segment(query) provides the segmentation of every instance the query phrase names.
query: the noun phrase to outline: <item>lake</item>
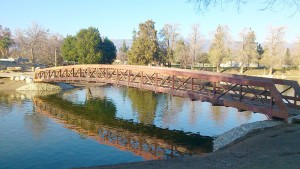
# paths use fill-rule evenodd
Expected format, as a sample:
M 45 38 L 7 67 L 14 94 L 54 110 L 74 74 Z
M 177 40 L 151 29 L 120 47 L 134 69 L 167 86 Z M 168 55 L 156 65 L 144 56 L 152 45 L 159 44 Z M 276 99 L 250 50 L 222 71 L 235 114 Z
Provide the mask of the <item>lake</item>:
M 212 141 L 217 136 L 239 125 L 268 119 L 265 115 L 246 111 L 241 113 L 234 108 L 213 106 L 209 103 L 194 101 L 188 99 L 131 88 L 123 87 L 108 86 L 77 88 L 59 93 L 48 95 L 33 95 L 29 93 L 7 92 L 0 94 L 0 168 L 64 168 L 97 166 L 158 159 L 178 158 L 191 155 L 208 153 L 212 151 Z

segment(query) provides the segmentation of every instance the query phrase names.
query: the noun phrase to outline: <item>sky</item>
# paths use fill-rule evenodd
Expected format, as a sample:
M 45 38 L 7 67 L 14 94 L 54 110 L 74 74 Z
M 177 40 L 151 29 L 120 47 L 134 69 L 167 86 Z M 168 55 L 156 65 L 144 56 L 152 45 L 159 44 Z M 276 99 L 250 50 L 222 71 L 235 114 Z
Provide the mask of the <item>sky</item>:
M 133 29 L 138 30 L 138 25 L 150 19 L 154 20 L 156 30 L 161 30 L 164 24 L 179 24 L 180 33 L 183 38 L 187 38 L 191 31 L 192 24 L 200 24 L 200 32 L 205 39 L 212 39 L 213 33 L 219 24 L 228 26 L 229 28 L 231 37 L 235 40 L 239 40 L 239 34 L 243 28 L 250 28 L 256 32 L 257 40 L 260 43 L 265 41 L 268 35 L 270 27 L 286 26 L 286 34 L 285 38 L 287 42 L 295 42 L 300 35 L 300 12 L 294 14 L 294 9 L 286 9 L 274 11 L 268 10 L 260 11 L 265 5 L 263 0 L 248 0 L 246 4 L 241 4 L 239 11 L 235 3 L 225 4 L 221 6 L 212 7 L 204 12 L 196 11 L 194 3 L 188 3 L 187 0 L 0 0 L 0 25 L 10 28 L 13 33 L 17 29 L 26 29 L 32 25 L 32 23 L 36 23 L 47 29 L 52 33 L 58 33 L 64 36 L 69 35 L 75 35 L 80 29 L 87 28 L 91 26 L 98 28 L 101 36 L 105 36 L 111 39 L 131 39 Z

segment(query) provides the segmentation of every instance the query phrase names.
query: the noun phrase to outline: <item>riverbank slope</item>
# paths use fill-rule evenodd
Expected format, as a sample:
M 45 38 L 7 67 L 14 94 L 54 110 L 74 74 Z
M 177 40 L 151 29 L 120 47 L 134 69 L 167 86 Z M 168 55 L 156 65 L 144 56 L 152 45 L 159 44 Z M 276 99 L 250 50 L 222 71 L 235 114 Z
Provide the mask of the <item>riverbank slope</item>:
M 255 131 L 248 135 L 238 142 L 230 146 L 212 153 L 201 156 L 196 156 L 167 160 L 149 161 L 143 162 L 122 164 L 118 165 L 95 167 L 87 167 L 90 169 L 101 169 L 105 168 L 112 169 L 135 169 L 139 168 L 148 169 L 155 169 L 159 168 L 168 169 L 180 169 L 184 168 L 195 169 L 247 169 L 273 168 L 282 169 L 298 169 L 300 165 L 300 124 L 284 124 L 274 127 Z

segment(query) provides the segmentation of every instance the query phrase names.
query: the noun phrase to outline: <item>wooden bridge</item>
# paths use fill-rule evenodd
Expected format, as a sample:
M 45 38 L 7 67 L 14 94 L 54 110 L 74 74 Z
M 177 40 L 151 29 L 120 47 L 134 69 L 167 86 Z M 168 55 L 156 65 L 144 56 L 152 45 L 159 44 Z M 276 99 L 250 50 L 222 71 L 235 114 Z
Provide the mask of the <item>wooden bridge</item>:
M 149 90 L 156 92 L 169 94 L 182 97 L 187 97 L 191 100 L 199 100 L 205 102 L 209 102 L 213 105 L 235 107 L 241 111 L 246 110 L 265 114 L 272 118 L 280 118 L 286 120 L 291 116 L 300 114 L 300 89 L 299 85 L 296 81 L 277 79 L 238 75 L 201 71 L 158 67 L 125 65 L 80 65 L 56 67 L 36 70 L 34 80 L 36 82 L 58 82 L 75 83 L 79 82 L 94 83 L 107 83 L 132 87 Z

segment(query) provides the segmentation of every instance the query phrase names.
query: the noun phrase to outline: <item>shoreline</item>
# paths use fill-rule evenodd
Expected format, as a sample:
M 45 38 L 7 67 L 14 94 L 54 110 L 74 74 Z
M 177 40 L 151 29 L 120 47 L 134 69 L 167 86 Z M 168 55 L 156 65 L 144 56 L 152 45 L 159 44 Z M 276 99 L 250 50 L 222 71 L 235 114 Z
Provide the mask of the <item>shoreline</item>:
M 300 124 L 287 124 L 285 123 L 277 126 L 264 129 L 259 129 L 252 132 L 241 138 L 236 142 L 224 148 L 218 150 L 214 152 L 198 156 L 192 156 L 174 159 L 137 162 L 103 166 L 85 167 L 81 167 L 81 169 L 134 169 L 138 168 L 149 169 L 155 169 L 159 168 L 170 169 L 180 169 L 184 168 L 195 169 L 207 169 L 214 168 L 219 169 L 238 168 L 245 169 L 260 168 L 297 169 L 300 165 Z

